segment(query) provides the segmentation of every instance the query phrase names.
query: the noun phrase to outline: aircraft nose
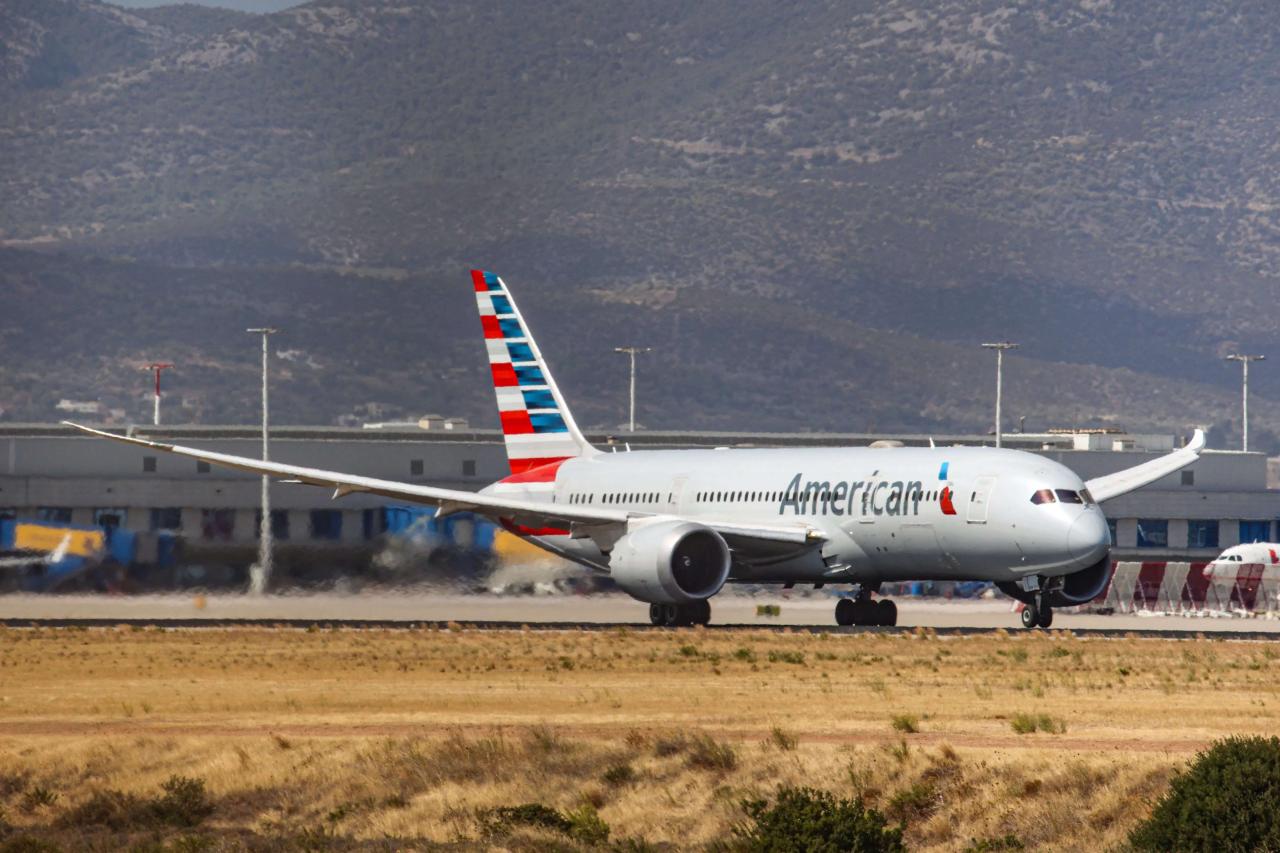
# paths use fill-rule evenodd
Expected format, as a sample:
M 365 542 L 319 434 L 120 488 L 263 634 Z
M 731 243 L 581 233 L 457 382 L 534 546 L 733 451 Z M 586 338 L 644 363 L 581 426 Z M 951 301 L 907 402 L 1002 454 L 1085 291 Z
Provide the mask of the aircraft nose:
M 1086 512 L 1076 519 L 1070 527 L 1067 538 L 1068 549 L 1074 558 L 1082 560 L 1091 560 L 1102 557 L 1110 545 L 1110 533 L 1105 519 L 1099 512 Z

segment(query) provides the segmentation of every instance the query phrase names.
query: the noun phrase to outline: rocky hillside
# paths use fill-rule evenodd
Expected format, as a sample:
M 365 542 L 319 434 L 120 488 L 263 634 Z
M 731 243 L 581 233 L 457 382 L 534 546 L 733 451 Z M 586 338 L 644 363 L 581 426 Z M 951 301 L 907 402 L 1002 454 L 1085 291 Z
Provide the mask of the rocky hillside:
M 641 338 L 661 352 L 649 361 L 652 425 L 974 430 L 987 422 L 991 366 L 978 341 L 1008 336 L 1024 344 L 1010 364 L 1010 410 L 1037 426 L 1084 422 L 1178 429 L 1235 418 L 1238 376 L 1219 356 L 1236 347 L 1267 352 L 1280 267 L 1277 43 L 1280 10 L 1259 2 L 1142 4 L 899 0 L 879 3 L 645 2 L 626 4 L 325 0 L 263 17 L 180 7 L 129 13 L 91 0 L 31 1 L 0 9 L 0 101 L 13 117 L 0 127 L 0 237 L 10 249 L 0 278 L 32 277 L 40 291 L 4 322 L 30 330 L 53 267 L 79 304 L 137 319 L 158 310 L 141 298 L 153 286 L 198 314 L 196 330 L 168 311 L 110 337 L 0 335 L 0 403 L 12 417 L 49 417 L 49 400 L 20 393 L 12 377 L 64 361 L 63 396 L 127 395 L 137 377 L 93 373 L 82 365 L 162 349 L 209 366 L 187 391 L 212 403 L 199 417 L 249 420 L 253 394 L 233 393 L 243 342 L 209 326 L 216 317 L 235 331 L 265 315 L 310 336 L 332 364 L 381 363 L 383 368 L 329 374 L 281 416 L 326 423 L 358 399 L 491 419 L 468 328 L 441 328 L 435 319 L 466 307 L 465 268 L 476 263 L 498 269 L 518 291 L 588 422 L 621 419 L 623 364 L 608 361 L 611 346 Z M 1280 415 L 1280 383 L 1259 370 L 1257 412 Z M 382 286 L 397 295 L 384 303 L 365 296 Z M 226 316 L 197 312 L 216 301 Z

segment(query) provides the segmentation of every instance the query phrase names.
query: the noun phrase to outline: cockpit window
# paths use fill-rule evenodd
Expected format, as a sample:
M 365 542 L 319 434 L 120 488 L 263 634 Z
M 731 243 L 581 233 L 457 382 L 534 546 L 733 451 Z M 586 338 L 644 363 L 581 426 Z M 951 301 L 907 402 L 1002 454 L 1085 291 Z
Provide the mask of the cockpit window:
M 1032 504 L 1042 504 L 1055 502 L 1055 498 L 1053 490 L 1049 489 L 1040 489 L 1034 493 L 1031 499 Z
M 1084 503 L 1090 505 L 1096 504 L 1096 502 L 1087 488 L 1080 491 L 1080 495 Z
M 1066 489 L 1055 489 L 1058 500 L 1064 503 L 1081 504 L 1085 502 L 1079 493 L 1075 491 Z

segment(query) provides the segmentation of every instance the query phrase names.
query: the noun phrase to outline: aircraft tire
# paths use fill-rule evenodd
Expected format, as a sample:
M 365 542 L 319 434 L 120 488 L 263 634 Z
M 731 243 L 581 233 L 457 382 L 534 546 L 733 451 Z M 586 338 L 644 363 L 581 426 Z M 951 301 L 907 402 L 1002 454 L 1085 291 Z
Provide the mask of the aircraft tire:
M 657 626 L 662 626 L 666 624 L 666 618 L 665 605 L 654 603 L 649 605 L 649 618 L 652 625 Z
M 1044 607 L 1040 609 L 1039 616 L 1037 620 L 1037 625 L 1043 629 L 1047 629 L 1051 627 L 1053 620 L 1053 612 L 1051 607 Z
M 875 603 L 869 600 L 859 600 L 855 602 L 854 611 L 854 624 L 860 626 L 874 626 L 878 624 L 878 615 Z
M 1035 628 L 1039 624 L 1040 616 L 1038 608 L 1033 604 L 1025 604 L 1021 614 L 1021 621 L 1024 628 L 1030 629 Z
M 897 625 L 897 610 L 896 603 L 888 599 L 880 599 L 875 606 L 876 624 L 887 627 L 892 627 Z
M 705 599 L 689 606 L 693 614 L 692 623 L 696 625 L 707 626 L 711 620 L 711 606 L 710 601 Z
M 855 624 L 856 609 L 856 605 L 853 599 L 845 598 L 840 598 L 835 605 L 835 618 L 837 625 L 845 627 Z

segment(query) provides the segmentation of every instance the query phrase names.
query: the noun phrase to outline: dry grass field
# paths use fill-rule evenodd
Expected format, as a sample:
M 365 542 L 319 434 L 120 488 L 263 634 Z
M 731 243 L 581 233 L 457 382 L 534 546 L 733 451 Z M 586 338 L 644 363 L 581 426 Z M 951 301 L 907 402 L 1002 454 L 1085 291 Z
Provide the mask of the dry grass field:
M 1222 735 L 1275 732 L 1280 648 L 1261 641 L 1080 639 L 1063 632 L 940 638 L 925 630 L 903 635 L 778 633 L 747 631 L 568 631 L 136 630 L 0 629 L 0 848 L 211 849 L 702 849 L 728 839 L 748 797 L 767 797 L 782 784 L 809 785 L 864 799 L 904 825 L 913 850 L 1115 849 L 1194 751 Z M 571 815 L 573 832 L 503 823 L 490 810 L 537 802 Z M 160 787 L 174 776 L 202 781 L 206 797 L 182 797 Z

